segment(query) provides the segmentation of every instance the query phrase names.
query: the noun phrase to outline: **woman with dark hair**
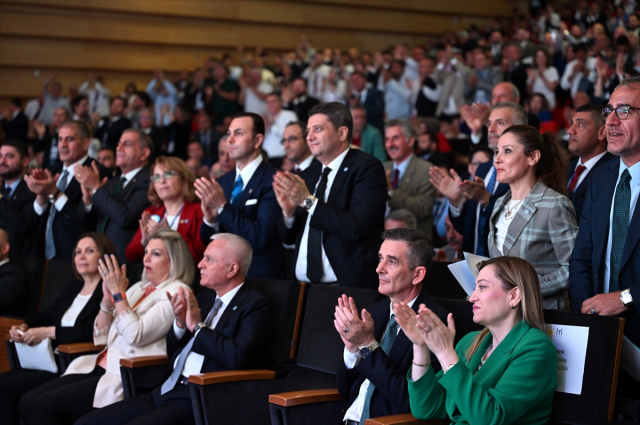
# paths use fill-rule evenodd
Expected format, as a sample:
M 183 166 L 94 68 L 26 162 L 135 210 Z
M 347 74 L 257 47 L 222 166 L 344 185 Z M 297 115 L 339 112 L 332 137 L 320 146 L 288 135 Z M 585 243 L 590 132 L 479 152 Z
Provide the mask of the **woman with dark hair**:
M 546 99 L 550 105 L 550 109 L 554 109 L 556 105 L 555 91 L 560 79 L 558 71 L 552 64 L 551 55 L 547 49 L 541 46 L 536 49 L 534 53 L 534 67 L 527 69 L 528 78 L 527 83 L 527 90 L 529 94 L 538 93 L 542 94 Z
M 568 161 L 556 137 L 550 133 L 540 134 L 533 126 L 515 125 L 507 129 L 499 139 L 494 161 L 497 182 L 509 184 L 510 191 L 496 201 L 490 220 L 488 246 L 490 257 L 513 256 L 528 260 L 536 270 L 540 283 L 544 308 L 568 310 L 569 261 L 578 231 L 574 208 L 570 200 L 565 196 L 567 187 L 566 168 Z
M 47 307 L 34 316 L 29 318 L 25 322 L 10 329 L 11 339 L 17 343 L 24 343 L 31 346 L 35 345 L 50 337 L 53 349 L 61 344 L 93 341 L 93 321 L 98 313 L 102 294 L 102 280 L 98 269 L 99 259 L 106 255 L 115 255 L 116 251 L 112 242 L 104 235 L 94 232 L 81 235 L 74 250 L 72 266 L 77 280 L 69 284 L 55 300 L 42 300 Z M 19 424 L 19 402 L 22 396 L 31 390 L 56 378 L 59 374 L 41 370 L 15 369 L 0 375 L 0 408 L 3 423 L 8 425 Z M 55 356 L 59 371 L 60 367 L 57 354 Z
M 483 331 L 467 333 L 454 348 L 455 328 L 452 315 L 448 316 L 448 326 L 441 322 L 432 311 L 421 305 L 417 315 L 404 303 L 393 304 L 397 322 L 413 344 L 413 365 L 407 375 L 411 412 L 417 419 L 448 418 L 455 424 L 515 424 L 540 425 L 548 423 L 551 414 L 553 397 L 557 384 L 557 354 L 551 339 L 546 335 L 539 281 L 535 269 L 527 261 L 514 257 L 499 257 L 481 263 L 475 289 L 469 300 L 473 305 L 473 321 L 486 327 Z M 436 356 L 443 369 L 436 374 L 430 366 L 431 351 Z

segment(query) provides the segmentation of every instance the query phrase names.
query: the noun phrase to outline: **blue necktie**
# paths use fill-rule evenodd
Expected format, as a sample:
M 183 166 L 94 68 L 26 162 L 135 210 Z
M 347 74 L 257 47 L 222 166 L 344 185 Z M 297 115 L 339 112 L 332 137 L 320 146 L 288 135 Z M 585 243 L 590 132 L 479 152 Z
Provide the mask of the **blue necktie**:
M 609 293 L 619 291 L 619 276 L 621 259 L 628 231 L 631 195 L 630 184 L 631 177 L 627 168 L 622 174 L 616 190 L 614 204 L 611 241 L 612 240 L 610 260 L 610 270 Z
M 239 174 L 235 183 L 234 186 L 231 197 L 231 204 L 235 206 L 236 204 L 235 202 L 239 197 L 243 190 L 243 181 L 241 175 Z
M 49 210 L 49 216 L 47 222 L 46 234 L 45 239 L 45 255 L 47 259 L 51 260 L 56 256 L 56 252 L 55 243 L 53 235 L 53 224 L 55 216 L 57 212 L 54 204 L 51 204 Z M 57 188 L 62 192 L 66 191 L 67 185 L 67 180 L 69 172 L 65 169 L 58 181 Z
M 488 257 L 488 252 L 485 250 L 483 242 L 487 241 L 486 240 L 486 236 L 485 229 L 486 219 L 483 214 L 483 209 L 481 206 L 480 216 L 478 220 L 478 230 L 477 232 L 478 236 L 477 243 L 476 254 L 481 256 Z M 490 179 L 487 187 L 487 191 L 492 195 L 495 187 L 497 174 L 494 167 L 491 168 L 492 175 Z

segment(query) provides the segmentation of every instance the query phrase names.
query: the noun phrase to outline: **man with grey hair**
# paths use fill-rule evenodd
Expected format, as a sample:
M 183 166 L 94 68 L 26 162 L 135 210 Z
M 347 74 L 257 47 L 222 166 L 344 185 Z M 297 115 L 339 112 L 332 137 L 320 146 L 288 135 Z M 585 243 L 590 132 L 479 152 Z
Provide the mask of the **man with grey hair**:
M 272 317 L 271 305 L 267 298 L 245 280 L 252 258 L 252 250 L 250 244 L 240 236 L 227 233 L 217 233 L 212 238 L 199 265 L 202 286 L 206 288 L 196 296 L 192 292 L 181 289 L 173 296 L 167 293 L 175 315 L 175 320 L 166 337 L 167 355 L 170 359 L 167 379 L 150 393 L 122 401 L 95 411 L 78 420 L 79 424 L 103 424 L 128 423 L 137 418 L 139 423 L 170 424 L 195 424 L 193 409 L 188 382 L 190 375 L 210 372 L 256 368 L 270 336 Z
M 408 120 L 394 119 L 387 122 L 385 128 L 385 148 L 391 160 L 384 163 L 387 180 L 387 186 L 389 197 L 388 205 L 392 211 L 401 208 L 409 210 L 418 220 L 417 228 L 430 237 L 432 236 L 432 215 L 436 194 L 436 189 L 429 180 L 429 170 L 434 166 L 430 162 L 422 160 L 416 156 L 413 152 L 417 137 L 415 129 Z
M 413 213 L 406 209 L 398 209 L 390 212 L 387 216 L 385 220 L 385 230 L 388 230 L 398 228 L 410 228 L 415 229 L 417 226 L 417 219 Z
M 498 183 L 496 179 L 496 172 L 492 162 L 488 162 L 479 166 L 473 181 L 469 180 L 463 181 L 452 168 L 450 176 L 439 168 L 433 167 L 430 171 L 432 182 L 436 187 L 450 202 L 450 219 L 457 231 L 464 235 L 464 251 L 488 257 L 487 242 L 489 220 L 496 200 L 507 192 L 510 187 L 506 184 Z M 488 121 L 488 144 L 490 149 L 496 149 L 499 138 L 506 129 L 516 124 L 527 125 L 527 115 L 523 108 L 515 102 L 502 102 L 493 106 Z

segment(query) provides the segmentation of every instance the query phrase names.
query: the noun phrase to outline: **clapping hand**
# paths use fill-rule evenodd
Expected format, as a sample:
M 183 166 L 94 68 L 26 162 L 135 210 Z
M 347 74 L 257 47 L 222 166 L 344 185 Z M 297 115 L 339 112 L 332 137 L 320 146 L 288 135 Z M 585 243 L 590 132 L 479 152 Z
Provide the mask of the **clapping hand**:
M 396 321 L 410 341 L 414 344 L 426 347 L 426 343 L 420 330 L 416 327 L 418 315 L 404 302 L 392 303 L 392 309 L 396 317 Z
M 194 328 L 201 318 L 201 312 L 196 298 L 192 291 L 186 291 L 186 309 L 185 319 L 186 325 L 190 332 L 193 332 Z
M 274 176 L 274 182 L 281 192 L 290 198 L 291 202 L 296 205 L 302 205 L 304 199 L 311 195 L 304 180 L 297 175 L 291 172 L 277 172 Z
M 118 268 L 118 262 L 115 255 L 109 255 L 105 254 L 104 259 L 99 259 L 98 269 L 102 276 L 103 284 L 111 294 L 121 293 L 125 293 L 128 285 L 128 280 L 126 277 L 126 265 L 124 264 Z
M 451 177 L 438 167 L 431 167 L 429 170 L 431 184 L 435 186 L 442 194 L 450 200 L 451 204 L 457 207 L 460 203 L 463 197 L 460 188 L 462 180 L 456 172 L 451 168 Z
M 417 318 L 417 328 L 422 332 L 423 338 L 430 351 L 434 353 L 443 367 L 450 364 L 455 364 L 459 360 L 454 348 L 454 342 L 456 333 L 454 319 L 451 313 L 447 316 L 448 325 L 444 324 L 437 315 L 421 303 Z
M 189 295 L 185 289 L 181 287 L 176 294 L 172 296 L 168 291 L 166 293 L 168 298 L 171 303 L 175 316 L 176 324 L 179 328 L 183 329 L 187 326 L 186 319 L 186 314 L 188 310 L 187 304 Z
M 375 340 L 373 333 L 374 325 L 373 319 L 366 309 L 362 309 L 362 321 L 359 316 L 354 299 L 343 294 L 338 300 L 338 306 L 335 307 L 334 320 L 334 324 L 336 329 L 339 333 L 348 351 L 352 353 L 357 353 L 360 347 L 372 344 Z

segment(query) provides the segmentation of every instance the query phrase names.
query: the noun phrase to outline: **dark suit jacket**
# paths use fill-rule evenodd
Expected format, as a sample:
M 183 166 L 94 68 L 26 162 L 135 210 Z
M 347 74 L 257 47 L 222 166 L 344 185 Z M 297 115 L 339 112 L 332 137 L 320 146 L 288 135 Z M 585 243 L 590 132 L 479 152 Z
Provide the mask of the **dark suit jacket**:
M 128 118 L 122 116 L 116 121 L 114 121 L 110 118 L 103 118 L 103 123 L 96 132 L 96 136 L 102 143 L 103 147 L 108 147 L 115 150 L 119 142 L 121 136 L 124 131 L 132 127 L 131 123 Z
M 256 368 L 259 364 L 271 332 L 272 311 L 270 302 L 250 284 L 245 283 L 231 301 L 222 314 L 214 329 L 204 328 L 198 333 L 192 348 L 193 352 L 203 355 L 205 359 L 201 371 L 202 373 L 218 371 L 246 369 Z M 193 335 L 187 330 L 181 339 L 177 339 L 172 327 L 167 334 L 167 355 L 172 360 L 168 363 L 172 366 L 185 345 L 189 342 Z M 213 306 L 217 295 L 214 291 L 205 289 L 198 296 L 198 303 L 201 309 L 201 317 L 203 322 Z M 170 368 L 167 376 L 172 372 Z
M 580 312 L 582 304 L 585 300 L 603 292 L 604 284 L 606 255 L 610 224 L 610 213 L 619 172 L 620 158 L 615 158 L 592 172 L 589 177 L 593 183 L 588 185 L 577 240 L 571 257 L 569 270 L 571 306 L 574 312 Z M 629 227 L 620 266 L 619 285 L 621 290 L 630 289 L 635 305 L 620 315 L 626 320 L 624 332 L 630 340 L 640 347 L 640 245 L 640 206 L 636 205 Z
M 520 93 L 520 104 L 523 105 L 526 98 L 525 94 L 527 93 L 527 79 L 528 77 L 527 70 L 530 66 L 520 62 L 514 70 L 506 72 L 504 80 L 513 83 L 518 89 Z
M 5 139 L 23 142 L 26 142 L 29 125 L 28 119 L 22 110 L 15 117 L 9 121 L 4 118 L 0 118 L 0 123 L 5 132 Z
M 296 104 L 295 100 L 290 103 L 283 104 L 284 109 L 291 110 L 295 112 L 298 117 L 300 121 L 307 121 L 309 117 L 309 112 L 313 107 L 319 103 L 318 99 L 311 97 L 305 95 L 304 101 L 297 102 Z
M 367 116 L 367 123 L 379 129 L 384 136 L 384 117 L 385 107 L 384 94 L 373 86 L 367 89 L 367 95 L 363 106 L 366 110 Z
M 211 129 L 208 133 L 209 133 L 210 142 L 207 150 L 204 145 L 202 145 L 205 157 L 212 159 L 214 163 L 218 161 L 218 146 L 220 138 L 223 136 L 222 132 L 215 129 Z M 192 137 L 192 141 L 196 141 L 202 143 L 203 138 L 201 133 L 198 131 L 193 133 Z
M 57 149 L 58 134 L 56 133 L 52 135 L 50 132 L 50 128 L 48 125 L 42 139 L 39 138 L 35 140 L 33 146 L 34 152 L 38 153 L 42 152 L 42 168 L 49 168 L 56 166 L 61 163 Z M 54 158 L 51 158 L 52 154 L 52 149 L 55 149 L 54 154 Z
M 25 309 L 27 294 L 27 284 L 25 275 L 23 269 L 15 263 L 10 261 L 0 267 L 0 294 L 3 294 L 0 298 L 0 315 L 23 315 Z
M 373 351 L 372 355 L 362 360 L 354 369 L 347 369 L 343 361 L 340 362 L 337 375 L 337 387 L 343 400 L 347 407 L 351 406 L 358 396 L 362 384 L 367 378 L 375 386 L 370 405 L 370 418 L 410 412 L 408 388 L 406 377 L 413 360 L 413 345 L 401 329 L 400 330 L 388 355 L 380 348 Z M 390 316 L 390 300 L 386 299 L 366 308 L 374 320 L 374 337 L 380 342 L 386 329 Z M 423 289 L 411 308 L 417 312 L 422 302 L 430 309 L 446 324 L 448 312 L 433 298 L 428 295 Z M 441 367 L 435 355 L 431 353 L 432 368 L 436 371 L 440 371 Z
M 123 189 L 118 198 L 113 197 L 121 176 L 112 178 L 96 191 L 92 198 L 92 210 L 87 214 L 83 203 L 80 203 L 78 210 L 78 218 L 88 227 L 92 227 L 97 231 L 106 235 L 115 245 L 118 260 L 121 264 L 126 262 L 125 249 L 139 229 L 139 220 L 144 210 L 150 206 L 147 195 L 150 183 L 149 178 L 150 172 L 148 167 L 143 167 Z M 107 217 L 109 218 L 103 233 L 103 225 Z
M 0 228 L 4 229 L 9 235 L 10 249 L 10 256 L 15 257 L 36 257 L 35 245 L 36 239 L 36 230 L 29 219 L 30 214 L 33 209 L 33 205 L 36 195 L 29 190 L 25 181 L 21 180 L 9 198 L 3 197 L 0 201 Z
M 164 145 L 165 133 L 160 128 L 153 126 L 148 134 L 151 139 L 153 143 L 153 153 L 149 159 L 149 163 L 153 163 L 154 160 L 159 156 L 164 155 L 164 151 L 163 146 Z
M 99 282 L 92 296 L 78 316 L 73 327 L 61 327 L 61 321 L 63 316 L 71 305 L 83 286 L 83 281 L 76 281 L 69 284 L 62 292 L 54 302 L 50 300 L 42 300 L 42 304 L 47 307 L 34 316 L 24 321 L 30 327 L 56 326 L 55 333 L 56 337 L 52 342 L 53 345 L 81 342 L 93 342 L 93 329 L 94 321 L 99 311 L 99 305 L 103 296 L 102 285 L 102 281 Z
M 454 217 L 450 212 L 449 216 L 454 228 L 463 235 L 463 252 L 475 253 L 475 234 L 478 223 L 476 219 L 477 202 L 472 200 L 467 200 L 464 204 L 459 217 Z M 489 235 L 490 227 L 490 219 L 496 200 L 505 194 L 509 189 L 509 185 L 496 182 L 497 187 L 488 204 L 479 214 L 485 216 L 485 239 L 481 241 L 486 253 L 488 253 L 488 244 L 487 239 Z M 479 166 L 475 174 L 485 180 L 493 164 L 491 161 Z
M 357 149 L 350 149 L 344 159 L 332 184 L 326 203 L 318 203 L 310 222 L 310 226 L 323 231 L 323 244 L 327 256 L 340 285 L 353 287 L 378 288 L 378 276 L 375 272 L 380 244 L 380 236 L 384 226 L 385 205 L 388 198 L 386 178 L 382 163 L 377 159 Z M 293 261 L 294 271 L 300 248 L 300 243 L 305 227 L 308 214 L 305 209 L 297 207 L 293 227 L 289 230 L 285 225 L 281 214 L 279 228 L 285 244 L 296 245 Z M 313 193 L 322 173 L 322 164 L 314 161 L 311 166 L 299 174 L 305 180 L 309 192 Z M 308 247 L 303 247 L 304 256 Z
M 94 230 L 94 228 L 88 227 L 83 224 L 81 219 L 78 215 L 78 209 L 82 201 L 82 194 L 80 185 L 74 177 L 69 183 L 64 192 L 68 199 L 62 210 L 57 212 L 53 221 L 53 234 L 56 251 L 56 258 L 72 259 L 72 252 L 79 237 L 83 232 Z M 45 257 L 45 242 L 47 221 L 53 204 L 48 204 L 42 215 L 37 215 L 34 209 L 31 209 L 30 214 L 33 225 L 37 229 L 36 256 Z M 110 176 L 110 171 L 98 163 L 101 179 Z M 61 163 L 50 169 L 54 176 L 58 173 L 62 174 L 63 164 Z M 91 168 L 92 158 L 88 157 L 82 164 Z
M 589 184 L 589 177 L 596 169 L 611 160 L 614 156 L 607 151 L 604 156 L 596 163 L 592 170 L 590 170 L 588 175 L 584 178 L 580 185 L 576 187 L 575 192 L 567 191 L 567 196 L 573 204 L 575 209 L 577 222 L 580 224 L 580 218 L 584 203 L 586 194 Z M 573 175 L 579 159 L 574 159 L 569 164 L 566 171 L 567 181 L 569 183 Z
M 236 234 L 247 240 L 253 249 L 253 259 L 247 275 L 250 277 L 280 279 L 284 279 L 285 275 L 284 263 L 282 253 L 282 244 L 278 237 L 277 224 L 282 211 L 276 199 L 272 186 L 273 177 L 275 171 L 264 158 L 261 162 L 236 202 L 236 206 L 230 203 L 232 193 L 236 178 L 235 170 L 219 178 L 218 182 L 223 189 L 227 202 L 222 211 L 217 218 L 220 227 L 219 231 Z M 215 230 L 206 224 L 202 224 L 200 233 L 203 244 L 208 245 Z

